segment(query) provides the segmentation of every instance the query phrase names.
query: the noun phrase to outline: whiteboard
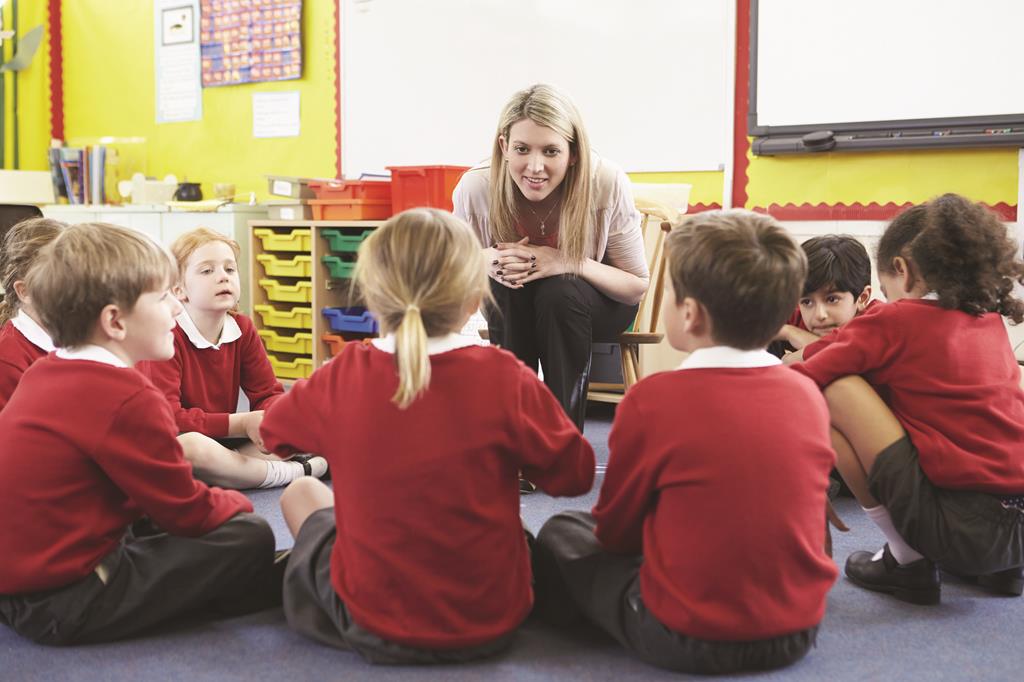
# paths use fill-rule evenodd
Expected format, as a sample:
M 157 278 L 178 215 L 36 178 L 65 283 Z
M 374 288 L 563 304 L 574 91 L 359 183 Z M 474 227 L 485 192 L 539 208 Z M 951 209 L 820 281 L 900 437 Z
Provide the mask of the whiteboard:
M 1020 34 L 1024 21 L 1024 2 L 1018 0 L 860 0 L 853 2 L 810 0 L 760 0 L 756 5 L 755 95 L 756 115 L 751 128 L 819 125 L 831 123 L 904 121 L 926 119 L 972 118 L 1024 114 L 1024 69 L 1020 69 Z
M 342 170 L 347 178 L 391 165 L 474 164 L 490 156 L 500 110 L 514 92 L 537 82 L 552 83 L 567 92 L 579 106 L 594 150 L 630 171 L 720 170 L 730 154 L 735 2 L 723 0 L 339 0 L 341 72 Z

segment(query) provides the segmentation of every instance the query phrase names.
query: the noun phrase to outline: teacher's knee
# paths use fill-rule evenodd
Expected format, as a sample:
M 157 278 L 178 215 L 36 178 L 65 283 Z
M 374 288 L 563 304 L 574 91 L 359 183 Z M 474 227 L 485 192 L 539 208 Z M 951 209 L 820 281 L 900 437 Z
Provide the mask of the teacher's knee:
M 545 278 L 539 281 L 534 296 L 534 304 L 538 319 L 544 319 L 556 321 L 568 317 L 590 317 L 590 308 L 586 295 L 582 288 L 588 285 L 580 279 L 564 276 Z

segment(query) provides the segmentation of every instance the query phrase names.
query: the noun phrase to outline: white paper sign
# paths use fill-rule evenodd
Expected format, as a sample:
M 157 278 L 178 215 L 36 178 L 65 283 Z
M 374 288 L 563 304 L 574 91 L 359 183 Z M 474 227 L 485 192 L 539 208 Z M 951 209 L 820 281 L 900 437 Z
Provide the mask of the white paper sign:
M 300 92 L 286 92 L 253 93 L 253 136 L 257 138 L 288 137 L 297 137 L 300 133 Z
M 196 38 L 198 31 L 199 9 L 198 0 L 154 0 L 154 28 L 156 96 L 156 122 L 161 123 L 202 119 L 202 97 L 199 42 Z

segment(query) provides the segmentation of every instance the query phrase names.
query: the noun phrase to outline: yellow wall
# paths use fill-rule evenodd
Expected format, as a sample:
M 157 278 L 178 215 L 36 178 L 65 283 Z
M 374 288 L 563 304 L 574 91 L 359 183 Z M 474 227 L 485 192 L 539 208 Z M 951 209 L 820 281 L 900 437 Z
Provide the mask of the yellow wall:
M 266 199 L 266 174 L 330 177 L 336 176 L 335 0 L 305 0 L 303 12 L 303 78 L 295 80 L 204 89 L 201 121 L 157 124 L 155 120 L 153 1 L 65 0 L 63 7 L 65 130 L 69 144 L 95 143 L 99 137 L 145 138 L 145 145 L 120 145 L 123 167 L 140 164 L 147 175 L 161 177 L 169 173 L 203 183 L 204 196 L 211 197 L 213 183 L 234 183 L 238 193 L 256 192 Z M 300 91 L 301 131 L 300 137 L 260 139 L 252 138 L 252 93 L 276 91 Z
M 19 168 L 29 170 L 42 170 L 48 168 L 46 153 L 49 143 L 50 127 L 49 78 L 50 64 L 47 2 L 41 0 L 18 2 L 18 35 L 22 35 L 35 26 L 44 25 L 44 36 L 42 44 L 27 68 L 18 73 L 18 116 L 20 145 L 19 156 Z M 12 113 L 14 76 L 9 73 L 5 75 L 4 143 L 5 158 L 1 160 L 0 167 L 13 168 L 14 120 Z M 12 27 L 11 4 L 7 3 L 3 10 L 3 23 L 6 30 Z M 3 47 L 3 61 L 8 61 L 13 55 L 12 43 L 5 41 Z
M 918 203 L 942 193 L 955 192 L 990 205 L 1002 203 L 1012 206 L 1017 204 L 1018 161 L 1016 148 L 1005 149 L 846 153 L 834 153 L 764 157 L 749 155 L 747 208 L 766 207 L 772 204 L 868 204 L 872 202 L 884 205 L 890 202 L 900 205 L 909 202 Z

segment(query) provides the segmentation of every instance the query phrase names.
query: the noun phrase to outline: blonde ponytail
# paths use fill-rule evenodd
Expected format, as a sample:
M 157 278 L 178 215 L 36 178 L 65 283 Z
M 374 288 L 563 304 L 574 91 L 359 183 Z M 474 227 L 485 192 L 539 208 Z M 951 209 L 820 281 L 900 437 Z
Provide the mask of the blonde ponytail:
M 468 307 L 478 301 L 491 301 L 485 262 L 475 234 L 463 221 L 444 211 L 423 208 L 408 210 L 390 219 L 363 241 L 359 250 L 354 278 L 357 291 L 379 323 L 383 333 L 394 333 L 398 387 L 391 400 L 401 409 L 407 408 L 428 389 L 431 378 L 431 366 L 427 343 L 429 338 L 457 332 Z
M 398 388 L 391 400 L 401 409 L 406 409 L 426 388 L 430 382 L 431 368 L 427 347 L 427 335 L 419 307 L 414 304 L 408 305 L 395 334 L 396 356 L 399 378 Z

